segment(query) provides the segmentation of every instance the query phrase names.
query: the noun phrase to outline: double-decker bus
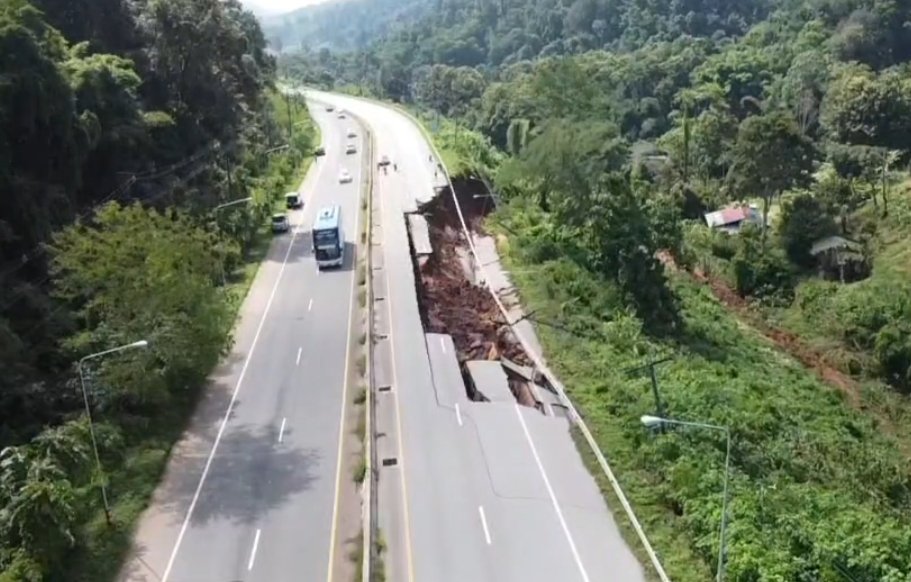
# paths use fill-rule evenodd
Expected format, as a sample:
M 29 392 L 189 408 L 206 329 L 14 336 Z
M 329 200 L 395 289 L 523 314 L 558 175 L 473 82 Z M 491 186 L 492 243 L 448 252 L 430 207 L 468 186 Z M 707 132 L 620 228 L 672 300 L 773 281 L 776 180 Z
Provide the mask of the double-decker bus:
M 322 269 L 326 267 L 339 266 L 343 265 L 345 241 L 342 224 L 342 214 L 340 205 L 335 205 L 320 209 L 312 228 L 312 247 L 318 268 Z

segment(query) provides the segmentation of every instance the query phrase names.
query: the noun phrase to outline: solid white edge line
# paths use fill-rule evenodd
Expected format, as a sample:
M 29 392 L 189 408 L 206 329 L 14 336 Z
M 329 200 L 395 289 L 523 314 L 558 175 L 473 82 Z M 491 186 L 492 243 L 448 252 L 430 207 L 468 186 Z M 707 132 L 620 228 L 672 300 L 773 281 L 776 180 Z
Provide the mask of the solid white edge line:
M 257 528 L 255 535 L 248 564 L 248 571 L 252 570 L 254 564 L 260 538 L 261 530 Z
M 459 405 L 458 403 L 455 403 L 455 410 L 457 419 L 459 426 L 462 426 L 463 424 L 462 418 Z
M 296 358 L 296 365 L 299 365 L 300 363 L 302 352 L 302 347 L 299 347 Z
M 337 528 L 344 450 L 344 429 L 348 388 L 350 372 L 349 368 L 352 336 L 351 329 L 353 315 L 356 284 L 357 279 L 354 275 L 357 269 L 357 255 L 356 250 L 352 258 L 355 262 L 351 271 L 351 279 L 348 320 L 346 326 L 347 335 L 341 410 L 338 433 L 338 447 L 335 490 L 331 528 L 327 578 L 329 582 L 333 581 L 334 569 L 334 559 L 337 536 Z M 358 179 L 360 197 L 356 196 L 355 207 L 355 227 L 353 232 L 355 249 L 357 248 L 357 239 L 359 235 L 360 209 L 360 198 L 364 195 L 362 182 L 363 166 L 363 161 L 359 164 Z M 368 247 L 366 252 L 370 252 Z
M 478 509 L 483 529 L 486 542 L 489 546 L 492 542 L 486 518 L 483 506 L 478 506 Z
M 526 438 L 556 513 L 569 545 L 575 561 L 578 567 L 583 580 L 589 582 L 589 578 L 581 559 L 570 531 L 566 522 L 547 475 L 539 456 L 518 404 L 516 404 L 515 409 Z
M 286 418 L 283 418 L 282 421 L 278 437 L 278 441 L 280 444 L 283 440 L 283 434 L 285 429 L 286 423 Z
M 165 570 L 161 578 L 161 582 L 167 582 L 181 544 L 205 481 L 232 410 L 260 335 L 269 312 L 286 266 L 297 235 L 296 230 L 292 236 L 265 308 L 259 323 L 233 392 L 211 450 L 205 464 L 196 489 L 192 498 Z M 321 165 L 317 171 L 317 177 L 313 180 L 317 183 L 325 165 Z

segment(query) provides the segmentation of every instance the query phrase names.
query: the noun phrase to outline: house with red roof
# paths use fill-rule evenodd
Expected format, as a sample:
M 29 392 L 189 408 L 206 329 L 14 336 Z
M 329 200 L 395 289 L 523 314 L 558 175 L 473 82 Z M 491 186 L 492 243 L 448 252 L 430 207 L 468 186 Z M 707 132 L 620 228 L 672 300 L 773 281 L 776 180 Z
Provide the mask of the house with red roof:
M 763 223 L 761 213 L 755 205 L 739 205 L 703 214 L 707 224 L 711 228 L 721 230 L 725 232 L 732 233 L 738 232 L 743 225 L 749 223 L 761 227 Z

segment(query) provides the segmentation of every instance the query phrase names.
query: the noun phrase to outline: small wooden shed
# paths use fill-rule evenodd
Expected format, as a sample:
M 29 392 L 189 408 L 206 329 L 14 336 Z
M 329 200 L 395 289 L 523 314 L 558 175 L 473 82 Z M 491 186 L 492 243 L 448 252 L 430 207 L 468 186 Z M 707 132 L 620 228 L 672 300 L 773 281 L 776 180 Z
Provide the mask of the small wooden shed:
M 824 278 L 837 278 L 843 283 L 864 278 L 869 275 L 869 265 L 865 255 L 863 245 L 840 236 L 835 235 L 818 240 L 812 246 L 810 252 L 816 259 L 820 270 L 820 276 Z

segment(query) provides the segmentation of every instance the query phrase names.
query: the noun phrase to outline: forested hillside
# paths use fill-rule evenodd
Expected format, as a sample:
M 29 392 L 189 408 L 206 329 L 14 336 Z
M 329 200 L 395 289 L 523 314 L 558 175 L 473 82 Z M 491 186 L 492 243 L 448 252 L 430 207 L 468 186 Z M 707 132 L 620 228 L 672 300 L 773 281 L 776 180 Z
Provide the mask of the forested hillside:
M 407 22 L 426 12 L 433 4 L 427 0 L 378 0 L 362 1 L 334 0 L 297 10 L 287 14 L 272 16 L 263 19 L 263 27 L 270 46 L 277 51 L 299 51 L 304 45 L 311 50 L 324 48 L 345 51 L 365 48 L 392 30 L 401 22 Z
M 639 0 L 487 0 L 467 2 L 463 0 L 411 0 L 404 2 L 361 0 L 337 0 L 329 4 L 301 9 L 290 14 L 268 19 L 265 24 L 266 36 L 276 49 L 306 47 L 313 49 L 347 50 L 365 48 L 379 42 L 390 49 L 414 48 L 417 52 L 409 55 L 409 64 L 490 65 L 508 64 L 533 57 L 572 54 L 595 49 L 632 49 L 649 42 L 674 39 L 684 35 L 721 39 L 741 35 L 753 24 L 763 19 L 777 3 L 773 0 L 650 2 Z
M 148 497 L 201 382 L 229 341 L 236 268 L 255 247 L 265 216 L 310 147 L 311 132 L 301 108 L 273 95 L 275 67 L 256 19 L 235 0 L 3 0 L 0 9 L 0 425 L 0 581 L 103 580 L 115 573 L 133 521 Z M 83 386 L 75 364 L 81 357 L 143 339 L 149 346 L 85 363 Z M 96 467 L 84 415 L 82 385 L 92 405 L 103 474 Z M 218 203 L 253 195 L 253 203 L 212 214 Z M 98 486 L 107 483 L 112 514 L 107 528 Z M 276 106 L 284 123 L 293 105 L 299 130 L 276 124 Z M 283 143 L 291 146 L 275 156 L 267 152 Z
M 599 1 L 541 2 L 450 0 L 399 22 L 359 51 L 307 50 L 280 58 L 281 71 L 303 82 L 398 101 L 425 117 L 457 173 L 488 175 L 504 201 L 488 225 L 497 232 L 548 353 L 614 466 L 674 581 L 710 580 L 716 567 L 723 441 L 694 431 L 650 436 L 636 420 L 655 411 L 648 380 L 633 372 L 652 358 L 666 361 L 656 369 L 667 415 L 731 427 L 732 499 L 726 563 L 728 580 L 907 581 L 911 575 L 911 407 L 911 262 L 911 198 L 907 175 L 911 145 L 911 3 L 873 0 L 690 2 Z M 760 217 L 728 233 L 706 227 L 704 212 L 752 203 Z M 365 4 L 351 2 L 342 7 L 371 14 Z

